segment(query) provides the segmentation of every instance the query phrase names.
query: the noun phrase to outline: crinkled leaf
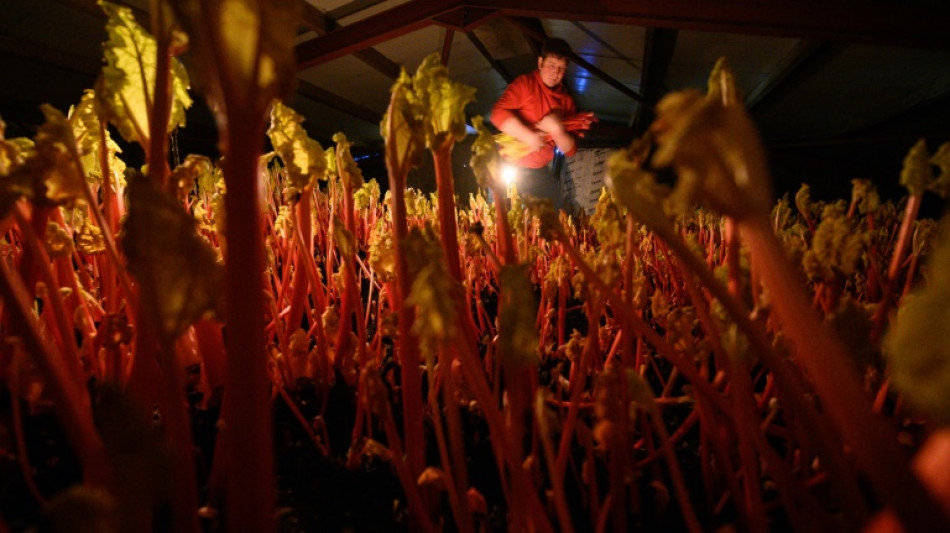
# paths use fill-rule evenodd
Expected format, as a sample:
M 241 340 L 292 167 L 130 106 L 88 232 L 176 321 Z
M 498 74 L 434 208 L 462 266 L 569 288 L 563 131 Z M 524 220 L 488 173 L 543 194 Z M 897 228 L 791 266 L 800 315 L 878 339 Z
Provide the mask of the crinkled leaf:
M 16 163 L 20 159 L 18 146 L 6 140 L 5 135 L 6 124 L 0 118 L 0 176 L 4 176 L 8 174 L 10 170 Z
M 87 219 L 85 219 L 75 232 L 75 241 L 77 249 L 84 254 L 97 254 L 105 251 L 105 242 L 103 234 L 100 228 Z
M 560 221 L 551 201 L 545 198 L 526 197 L 525 202 L 530 214 L 538 219 L 540 228 L 540 234 L 542 238 L 551 241 L 555 240 L 560 236 L 564 234 Z
M 610 191 L 617 202 L 631 212 L 635 218 L 652 229 L 672 226 L 662 208 L 663 201 L 667 191 L 657 183 L 653 174 L 642 168 L 640 159 L 632 149 L 623 149 L 613 153 L 608 159 L 606 182 Z
M 137 23 L 131 9 L 100 0 L 100 5 L 109 17 L 106 26 L 108 39 L 104 45 L 104 57 L 106 62 L 96 94 L 110 121 L 115 124 L 124 139 L 137 142 L 142 146 L 147 146 L 149 141 L 149 123 L 155 87 L 157 60 L 157 47 L 155 39 Z M 185 123 L 185 111 L 193 103 L 188 93 L 189 79 L 183 65 L 176 58 L 171 58 L 171 113 L 167 131 L 172 131 Z
M 325 151 L 326 163 L 327 169 L 327 173 L 328 178 L 332 176 L 338 176 L 337 165 L 337 160 L 335 150 L 335 146 L 329 146 Z
M 371 179 L 364 183 L 358 190 L 354 192 L 354 207 L 357 209 L 366 209 L 379 200 L 381 191 L 378 183 L 375 179 Z
M 2 194 L 4 207 L 10 207 L 11 203 L 21 196 L 26 196 L 36 204 L 72 205 L 83 196 L 84 183 L 72 130 L 64 115 L 53 107 L 43 104 L 40 109 L 46 117 L 46 121 L 38 130 L 32 150 L 22 155 L 21 161 L 3 181 Z
M 157 189 L 153 182 L 137 173 L 129 184 L 129 210 L 123 226 L 121 242 L 128 264 L 128 270 L 138 281 L 144 306 L 151 314 L 157 329 L 165 341 L 171 342 L 197 320 L 209 314 L 223 316 L 224 269 L 217 261 L 217 255 L 205 239 L 198 235 L 193 217 L 186 212 L 175 198 Z
M 946 142 L 940 146 L 935 154 L 931 157 L 931 163 L 940 169 L 940 173 L 931 183 L 929 189 L 939 194 L 942 198 L 946 198 L 950 192 L 950 142 Z
M 340 178 L 354 191 L 360 188 L 363 184 L 362 172 L 356 163 L 351 152 L 351 147 L 352 143 L 348 141 L 344 133 L 340 132 L 333 135 L 333 139 L 336 144 L 337 164 L 337 168 Z
M 505 265 L 499 273 L 500 295 L 498 354 L 504 364 L 518 366 L 537 364 L 538 360 L 538 332 L 535 326 L 538 306 L 529 274 L 528 265 Z
M 63 203 L 70 205 L 83 196 L 84 182 L 79 163 L 78 152 L 72 130 L 65 116 L 55 108 L 44 104 L 41 109 L 47 120 L 40 128 L 35 139 L 36 153 L 43 160 L 44 174 L 43 179 L 46 185 L 46 198 L 55 203 Z
M 765 160 L 765 154 L 752 120 L 742 107 L 707 98 L 696 90 L 686 90 L 669 94 L 657 104 L 657 118 L 650 130 L 657 135 L 658 145 L 652 161 L 658 167 L 672 166 L 679 176 L 673 195 L 701 200 L 721 213 L 742 218 L 756 212 L 768 216 L 772 200 Z
M 870 180 L 862 179 L 854 179 L 852 182 L 852 201 L 857 202 L 859 212 L 862 214 L 872 213 L 877 210 L 880 204 L 880 198 L 875 188 Z
M 924 139 L 920 139 L 909 151 L 905 157 L 900 177 L 900 184 L 907 188 L 910 195 L 914 196 L 923 194 L 927 187 L 933 180 L 933 171 L 930 160 L 930 154 Z
M 302 125 L 304 118 L 289 107 L 276 100 L 271 110 L 271 123 L 267 133 L 273 146 L 283 161 L 287 172 L 287 176 L 290 186 L 299 191 L 312 187 L 316 179 L 325 179 L 327 168 L 326 156 L 322 147 L 318 142 L 309 137 Z
M 171 172 L 171 182 L 177 185 L 177 190 L 186 195 L 192 191 L 203 180 L 209 179 L 206 176 L 213 176 L 214 168 L 212 162 L 208 157 L 194 154 L 189 154 L 183 162 Z
M 5 136 L 5 124 L 0 119 L 0 218 L 4 218 L 8 211 L 19 198 L 26 195 L 31 195 L 32 189 L 27 175 L 17 171 L 24 163 L 29 153 L 33 151 L 33 142 L 28 139 L 19 138 L 7 140 Z
M 889 362 L 892 382 L 912 406 L 943 424 L 950 423 L 950 367 L 950 308 L 947 304 L 950 299 L 950 235 L 945 219 L 940 241 L 934 250 L 929 268 L 932 274 L 927 284 L 914 291 L 903 300 L 895 322 L 884 339 L 883 348 Z
M 803 183 L 795 195 L 795 203 L 797 208 L 802 216 L 808 218 L 812 217 L 813 208 L 810 195 L 810 186 Z
M 469 162 L 479 186 L 485 188 L 493 187 L 499 171 L 500 160 L 497 145 L 494 137 L 484 124 L 483 117 L 475 116 L 472 120 L 472 124 L 478 134 L 472 145 L 472 155 Z
M 334 214 L 331 223 L 331 229 L 334 240 L 344 258 L 348 257 L 356 253 L 357 247 L 356 240 L 353 234 L 347 230 L 342 219 L 338 215 Z
M 91 89 L 87 89 L 79 103 L 70 110 L 69 117 L 77 143 L 80 159 L 88 181 L 92 184 L 100 184 L 102 179 L 100 156 L 100 127 L 95 92 Z M 127 164 L 116 155 L 122 151 L 117 143 L 113 140 L 109 131 L 105 130 L 105 142 L 108 153 L 108 162 L 110 174 L 110 185 L 115 192 L 121 190 L 125 187 L 124 177 Z
M 436 149 L 448 143 L 462 140 L 466 136 L 465 105 L 475 99 L 475 88 L 449 79 L 449 71 L 441 62 L 439 54 L 433 53 L 425 58 L 413 77 L 413 91 L 425 113 L 424 127 L 426 144 L 430 149 Z
M 596 204 L 594 213 L 590 221 L 592 226 L 596 232 L 599 244 L 604 248 L 615 250 L 625 245 L 626 237 L 625 221 L 616 203 L 607 198 L 605 201 L 601 201 Z
M 369 259 L 369 263 L 374 273 L 380 281 L 386 283 L 395 280 L 395 249 L 392 231 L 385 230 L 381 219 L 370 236 Z
M 72 237 L 68 231 L 64 227 L 53 221 L 48 221 L 45 233 L 45 247 L 47 252 L 51 258 L 67 257 L 72 254 L 74 245 Z
M 388 165 L 395 171 L 401 175 L 420 164 L 425 143 L 425 131 L 423 127 L 423 119 L 425 111 L 420 105 L 413 92 L 412 79 L 403 68 L 391 89 L 391 98 L 389 108 L 381 124 L 381 133 L 386 143 L 386 149 Z
M 443 253 L 438 240 L 429 228 L 424 231 L 414 227 L 407 236 L 404 245 L 404 253 L 412 282 L 410 292 L 405 301 L 409 305 L 416 307 L 416 318 L 412 326 L 413 332 L 424 342 L 428 343 L 434 347 L 455 337 L 455 313 L 452 294 L 456 287 L 455 283 L 448 271 Z
M 863 232 L 855 230 L 845 215 L 833 207 L 825 208 L 821 222 L 816 230 L 812 240 L 811 247 L 805 254 L 803 261 L 803 266 L 810 279 L 830 282 L 841 276 L 847 276 L 853 274 L 858 267 L 868 240 L 867 235 Z

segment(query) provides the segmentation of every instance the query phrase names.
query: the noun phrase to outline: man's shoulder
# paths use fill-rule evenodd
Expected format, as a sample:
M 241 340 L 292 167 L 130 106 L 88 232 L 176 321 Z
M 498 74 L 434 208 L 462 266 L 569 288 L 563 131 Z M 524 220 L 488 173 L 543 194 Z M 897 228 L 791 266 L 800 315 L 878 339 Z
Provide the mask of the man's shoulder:
M 532 85 L 536 84 L 536 77 L 534 71 L 526 73 L 517 76 L 511 83 L 511 85 Z

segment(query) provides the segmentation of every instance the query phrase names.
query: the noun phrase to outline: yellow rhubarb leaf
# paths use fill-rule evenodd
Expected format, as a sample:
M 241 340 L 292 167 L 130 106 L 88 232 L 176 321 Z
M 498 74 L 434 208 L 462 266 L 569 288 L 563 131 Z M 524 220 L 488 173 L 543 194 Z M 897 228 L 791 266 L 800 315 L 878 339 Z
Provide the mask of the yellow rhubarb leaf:
M 143 304 L 164 341 L 171 342 L 197 320 L 208 315 L 223 316 L 224 270 L 217 260 L 217 255 L 206 240 L 197 234 L 195 219 L 183 209 L 179 201 L 158 189 L 150 180 L 138 174 L 129 183 L 129 210 L 122 229 L 121 244 L 128 261 L 128 269 L 138 282 Z
M 472 155 L 470 159 L 470 165 L 480 187 L 488 188 L 497 186 L 496 181 L 500 173 L 500 161 L 499 151 L 495 138 L 487 128 L 481 116 L 477 116 L 472 119 L 472 124 L 478 134 L 472 145 Z
M 337 164 L 337 168 L 340 178 L 349 186 L 351 190 L 358 190 L 363 184 L 362 172 L 356 163 L 351 152 L 352 143 L 347 140 L 346 136 L 341 131 L 333 135 L 333 139 L 336 144 Z
M 78 104 L 71 108 L 68 117 L 76 140 L 80 159 L 87 181 L 96 186 L 102 182 L 102 177 L 100 157 L 100 136 L 99 113 L 97 108 L 95 92 L 91 89 L 87 89 Z M 107 129 L 104 133 L 108 157 L 110 185 L 114 191 L 124 190 L 126 165 L 118 156 L 121 150 Z
M 286 169 L 289 186 L 293 188 L 297 193 L 313 187 L 316 179 L 326 179 L 327 167 L 327 159 L 321 144 L 309 137 L 302 125 L 304 118 L 289 107 L 276 100 L 271 110 L 271 122 L 267 133 L 271 143 L 283 162 Z M 285 193 L 285 197 L 294 197 L 290 195 Z
M 803 257 L 803 268 L 811 280 L 830 282 L 853 274 L 858 267 L 869 239 L 866 234 L 853 228 L 851 222 L 842 211 L 833 206 L 829 206 L 824 209 L 821 222 L 815 232 L 810 248 Z
M 935 154 L 931 157 L 931 163 L 940 169 L 940 173 L 930 184 L 929 189 L 939 194 L 942 198 L 946 198 L 950 192 L 950 142 L 946 142 L 940 146 Z
M 75 141 L 71 127 L 62 113 L 49 105 L 44 104 L 40 107 L 46 118 L 46 122 L 40 126 L 32 146 L 17 157 L 17 164 L 3 180 L 1 198 L 4 207 L 9 207 L 19 196 L 25 196 L 37 204 L 73 206 L 83 196 L 84 180 Z M 20 143 L 21 148 L 29 146 L 25 143 Z
M 100 5 L 109 17 L 106 26 L 108 38 L 104 45 L 104 57 L 106 62 L 97 85 L 96 95 L 106 118 L 116 126 L 124 139 L 131 142 L 137 142 L 144 147 L 148 146 L 152 105 L 154 100 L 157 60 L 157 47 L 155 39 L 138 24 L 131 9 L 100 0 Z M 183 65 L 176 58 L 171 58 L 171 112 L 167 132 L 185 124 L 185 110 L 193 104 L 188 92 L 189 80 Z
M 445 256 L 440 246 L 438 238 L 430 227 L 421 230 L 414 227 L 410 231 L 404 243 L 404 252 L 412 280 L 410 292 L 404 303 L 416 307 L 416 318 L 412 326 L 413 331 L 423 343 L 433 348 L 451 340 L 456 335 L 455 320 L 456 314 L 453 305 L 453 292 L 459 290 L 445 263 Z
M 403 68 L 391 89 L 391 98 L 389 108 L 381 123 L 381 132 L 386 144 L 387 164 L 400 175 L 405 175 L 411 168 L 415 168 L 420 164 L 425 143 L 425 132 L 423 126 L 423 119 L 425 111 L 413 92 L 413 80 Z
M 920 412 L 933 418 L 936 423 L 947 424 L 950 420 L 950 403 L 946 402 L 950 394 L 950 306 L 945 305 L 950 299 L 950 234 L 947 221 L 943 220 L 940 238 L 934 249 L 929 266 L 930 276 L 927 283 L 904 298 L 894 323 L 884 339 L 883 350 L 888 359 L 892 382 L 911 406 Z
M 465 105 L 475 99 L 475 88 L 449 79 L 449 71 L 441 62 L 440 55 L 434 53 L 425 58 L 413 77 L 413 92 L 420 105 L 425 111 L 425 119 L 423 123 L 427 147 L 434 150 L 447 144 L 462 140 L 466 136 Z

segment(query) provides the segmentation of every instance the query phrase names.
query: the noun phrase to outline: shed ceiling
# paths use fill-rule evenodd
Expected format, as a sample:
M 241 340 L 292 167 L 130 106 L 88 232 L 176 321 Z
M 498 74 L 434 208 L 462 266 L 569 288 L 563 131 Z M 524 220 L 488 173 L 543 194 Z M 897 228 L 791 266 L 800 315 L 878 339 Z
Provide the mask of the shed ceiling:
M 443 54 L 453 78 L 477 88 L 477 100 L 467 108 L 472 115 L 486 115 L 511 78 L 534 68 L 538 40 L 546 35 L 565 38 L 576 52 L 566 77 L 580 109 L 595 111 L 600 120 L 584 142 L 590 145 L 625 145 L 648 125 L 652 106 L 665 92 L 686 87 L 704 88 L 708 72 L 718 57 L 726 56 L 736 72 L 737 82 L 770 150 L 779 150 L 776 162 L 786 161 L 793 146 L 804 159 L 835 145 L 866 146 L 869 156 L 889 155 L 899 169 L 900 155 L 920 136 L 932 137 L 933 144 L 950 138 L 950 9 L 944 0 L 891 1 L 875 0 L 663 0 L 536 1 L 520 0 L 300 0 L 301 16 L 297 39 L 299 91 L 291 104 L 307 117 L 306 126 L 321 140 L 340 130 L 368 151 L 382 145 L 378 124 L 388 102 L 388 91 L 401 66 L 412 72 L 428 54 Z M 99 73 L 104 18 L 93 0 L 4 0 L 0 5 L 0 117 L 26 133 L 42 120 L 36 106 L 45 101 L 63 108 L 75 103 Z M 206 110 L 196 110 L 194 133 L 183 132 L 184 140 L 214 142 Z M 144 20 L 148 15 L 147 0 L 125 0 Z M 854 167 L 851 174 L 868 174 L 866 168 Z

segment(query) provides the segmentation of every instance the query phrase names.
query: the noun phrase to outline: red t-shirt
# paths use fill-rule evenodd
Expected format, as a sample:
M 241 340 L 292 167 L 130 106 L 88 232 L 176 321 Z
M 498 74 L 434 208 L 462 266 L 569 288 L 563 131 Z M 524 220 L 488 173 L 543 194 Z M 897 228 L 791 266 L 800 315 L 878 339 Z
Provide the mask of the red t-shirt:
M 513 116 L 520 119 L 531 127 L 553 111 L 557 111 L 564 117 L 574 115 L 576 111 L 574 100 L 567 92 L 562 82 L 553 88 L 547 87 L 542 81 L 538 69 L 531 73 L 520 75 L 509 85 L 494 106 L 490 116 L 491 122 L 497 126 Z M 555 144 L 552 140 L 542 148 L 525 156 L 516 163 L 520 166 L 530 168 L 540 168 L 553 160 Z

